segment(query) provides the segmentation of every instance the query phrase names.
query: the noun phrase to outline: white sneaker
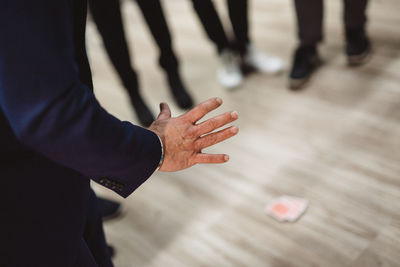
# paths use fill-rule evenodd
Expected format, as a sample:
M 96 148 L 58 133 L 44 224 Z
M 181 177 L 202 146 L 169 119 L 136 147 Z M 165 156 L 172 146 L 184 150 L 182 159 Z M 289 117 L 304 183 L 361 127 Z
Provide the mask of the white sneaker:
M 244 57 L 244 63 L 249 66 L 260 72 L 274 74 L 282 72 L 284 69 L 284 65 L 283 61 L 279 58 L 277 57 L 271 56 L 257 49 L 257 48 L 250 44 L 247 48 L 247 53 Z
M 240 57 L 230 50 L 226 49 L 221 52 L 220 56 L 220 61 L 221 65 L 217 71 L 217 79 L 223 87 L 232 88 L 239 86 L 243 80 L 243 75 L 240 68 Z

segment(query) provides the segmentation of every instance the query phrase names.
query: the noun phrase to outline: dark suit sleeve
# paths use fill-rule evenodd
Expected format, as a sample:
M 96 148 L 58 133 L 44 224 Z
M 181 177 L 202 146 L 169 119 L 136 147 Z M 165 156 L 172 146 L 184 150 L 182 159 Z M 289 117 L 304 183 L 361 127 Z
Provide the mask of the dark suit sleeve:
M 62 165 L 75 170 L 113 190 L 125 198 L 153 174 L 158 165 L 161 155 L 160 141 L 153 132 L 117 119 L 106 112 L 99 104 L 90 90 L 79 80 L 79 70 L 74 57 L 74 47 L 72 37 L 71 10 L 70 1 L 40 0 L 6 0 L 0 2 L 0 106 L 19 141 L 31 149 Z

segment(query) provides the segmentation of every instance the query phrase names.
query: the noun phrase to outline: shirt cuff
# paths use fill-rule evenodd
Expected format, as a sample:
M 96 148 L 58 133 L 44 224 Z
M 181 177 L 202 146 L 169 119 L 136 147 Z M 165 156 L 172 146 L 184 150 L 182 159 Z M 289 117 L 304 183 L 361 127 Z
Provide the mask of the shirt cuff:
M 157 169 L 156 168 L 155 172 L 159 170 L 164 160 L 164 146 L 162 140 L 158 134 L 156 134 L 160 142 L 161 150 L 161 155 L 159 163 Z

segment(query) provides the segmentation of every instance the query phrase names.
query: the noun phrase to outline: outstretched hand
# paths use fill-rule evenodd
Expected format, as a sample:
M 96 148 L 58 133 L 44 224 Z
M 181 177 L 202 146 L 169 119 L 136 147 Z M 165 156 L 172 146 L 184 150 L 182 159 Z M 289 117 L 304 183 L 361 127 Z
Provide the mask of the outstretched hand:
M 198 163 L 223 163 L 229 160 L 229 156 L 225 154 L 208 154 L 202 153 L 202 149 L 206 148 L 230 138 L 238 133 L 238 128 L 234 126 L 229 127 L 213 133 L 213 131 L 234 121 L 238 118 L 238 113 L 235 111 L 222 114 L 214 117 L 198 124 L 195 124 L 207 114 L 221 105 L 223 101 L 219 98 L 213 98 L 201 103 L 186 113 L 178 117 L 172 118 L 169 106 L 165 103 L 160 103 L 160 113 L 157 118 L 148 129 L 154 132 L 161 138 L 164 148 L 164 160 L 159 170 L 169 172 L 176 171 L 188 168 Z

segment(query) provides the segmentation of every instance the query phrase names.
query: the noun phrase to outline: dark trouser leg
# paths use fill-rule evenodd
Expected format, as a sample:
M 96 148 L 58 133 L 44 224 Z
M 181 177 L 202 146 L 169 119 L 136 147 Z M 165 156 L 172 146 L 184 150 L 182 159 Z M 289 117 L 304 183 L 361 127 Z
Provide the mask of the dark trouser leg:
M 302 46 L 314 45 L 323 40 L 322 26 L 323 18 L 323 0 L 295 0 L 295 6 L 297 17 L 298 29 L 298 33 L 301 47 Z
M 229 41 L 225 32 L 221 21 L 218 15 L 214 5 L 211 0 L 192 0 L 193 5 L 196 12 L 200 20 L 207 35 L 212 42 L 216 45 L 218 52 L 221 52 L 222 50 L 230 47 Z
M 173 51 L 172 44 L 171 36 L 164 13 L 161 5 L 160 0 L 136 0 L 148 25 L 153 37 L 157 44 L 159 48 L 160 52 L 159 64 L 165 71 L 170 72 L 176 72 L 178 68 L 178 60 Z
M 370 42 L 367 36 L 365 29 L 365 25 L 367 21 L 366 12 L 367 0 L 344 0 L 344 19 L 346 38 L 346 53 L 348 57 L 348 64 L 351 66 L 358 66 L 363 64 L 367 62 L 369 58 L 370 52 Z
M 345 0 L 344 3 L 344 17 L 345 27 L 349 29 L 358 29 L 363 28 L 367 21 L 366 12 L 367 5 L 368 1 L 366 0 Z
M 101 216 L 97 201 L 97 198 L 93 190 L 91 188 L 90 192 L 88 210 L 88 214 L 87 219 L 84 230 L 84 239 L 92 254 L 95 260 L 99 267 L 111 267 L 113 266 L 106 242 L 103 227 Z
M 239 51 L 242 55 L 246 53 L 246 48 L 250 41 L 249 35 L 248 8 L 248 0 L 227 0 L 230 18 L 233 29 L 235 34 L 236 40 L 235 48 Z
M 130 57 L 123 27 L 120 6 L 119 0 L 89 0 L 89 6 L 94 20 L 101 35 L 108 55 L 111 61 L 118 73 L 123 83 L 128 90 L 138 90 L 137 79 L 137 75 L 131 66 Z
M 161 4 L 160 0 L 136 0 L 139 6 L 154 38 L 160 50 L 160 57 L 159 61 L 160 65 L 167 73 L 169 86 L 176 101 L 181 108 L 187 109 L 193 106 L 193 102 L 189 94 L 187 93 L 179 74 L 178 67 L 178 61 L 173 50 L 171 36 Z
M 89 0 L 89 6 L 94 20 L 101 35 L 107 52 L 110 59 L 129 94 L 131 102 L 135 109 L 141 124 L 148 127 L 154 120 L 153 115 L 139 94 L 139 87 L 137 75 L 131 66 L 130 57 L 123 26 L 121 14 L 120 4 L 119 0 Z

